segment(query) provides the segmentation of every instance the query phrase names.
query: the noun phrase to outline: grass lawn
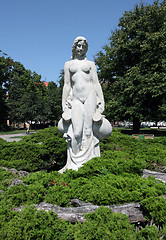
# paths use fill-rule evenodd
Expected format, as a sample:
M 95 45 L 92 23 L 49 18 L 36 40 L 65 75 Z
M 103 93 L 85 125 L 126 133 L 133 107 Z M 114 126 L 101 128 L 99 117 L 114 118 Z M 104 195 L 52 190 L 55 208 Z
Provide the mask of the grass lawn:
M 14 138 L 14 139 L 19 138 L 20 139 L 24 137 L 20 136 L 13 136 L 15 137 L 10 137 L 11 139 Z
M 1 132 L 0 130 L 0 135 L 4 135 L 13 134 L 26 133 L 26 130 L 14 130 L 12 131 L 3 131 Z M 30 132 L 35 132 L 35 130 L 30 130 Z
M 166 136 L 166 130 L 164 129 L 156 129 L 144 128 L 140 128 L 140 129 L 139 133 L 142 134 L 153 134 L 155 137 L 160 136 Z M 115 129 L 119 130 L 121 133 L 125 134 L 130 135 L 134 134 L 133 130 L 130 128 L 115 127 Z

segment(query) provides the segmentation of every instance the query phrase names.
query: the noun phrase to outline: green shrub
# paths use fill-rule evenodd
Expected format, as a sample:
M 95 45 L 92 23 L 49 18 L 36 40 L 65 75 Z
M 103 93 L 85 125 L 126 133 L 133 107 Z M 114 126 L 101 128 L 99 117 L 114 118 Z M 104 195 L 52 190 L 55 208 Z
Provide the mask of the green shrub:
M 100 173 L 102 167 L 106 167 L 109 172 L 116 174 L 121 174 L 124 172 L 132 173 L 141 174 L 143 168 L 154 169 L 154 163 L 161 165 L 166 165 L 166 148 L 164 144 L 161 144 L 159 139 L 154 142 L 151 140 L 138 141 L 137 139 L 134 139 L 130 136 L 124 135 L 117 131 L 113 131 L 112 136 L 105 140 L 101 141 L 101 158 L 103 162 L 103 166 L 101 166 L 101 162 L 94 158 L 94 167 L 90 166 L 91 170 L 89 168 L 90 174 L 94 175 Z M 17 143 L 6 143 L 6 141 L 0 144 L 0 166 L 6 166 L 10 168 L 16 167 L 19 170 L 23 169 L 28 171 L 32 171 L 43 168 L 50 168 L 58 170 L 64 166 L 66 161 L 66 154 L 67 144 L 59 133 L 57 127 L 52 127 L 42 130 L 40 130 L 36 133 L 25 137 Z M 89 162 L 84 165 L 88 167 Z M 80 171 L 78 175 L 84 174 Z
M 4 191 L 5 190 L 6 190 L 9 185 L 10 185 L 13 178 L 17 178 L 19 176 L 16 174 L 11 173 L 13 172 L 7 171 L 5 170 L 0 167 L 0 190 Z
M 12 240 L 34 239 L 63 240 L 68 240 L 99 239 L 112 240 L 116 239 L 123 240 L 127 240 L 131 239 L 136 240 L 156 240 L 160 237 L 164 237 L 166 233 L 166 228 L 164 228 L 159 232 L 156 226 L 147 226 L 137 233 L 136 232 L 134 226 L 130 224 L 126 215 L 119 213 L 114 213 L 106 207 L 100 207 L 94 212 L 85 215 L 86 220 L 83 224 L 79 223 L 74 224 L 74 225 L 64 220 L 58 219 L 56 214 L 52 212 L 38 211 L 32 206 L 28 206 L 23 208 L 21 212 L 16 212 L 13 210 L 8 208 L 4 201 L 3 208 L 0 208 L 0 233 L 1 239 Z
M 94 177 L 91 179 L 82 178 L 78 178 L 69 183 L 69 187 L 74 191 L 74 195 L 81 200 L 88 202 L 91 202 L 98 205 L 104 205 L 119 204 L 129 202 L 139 201 L 147 197 L 153 196 L 157 196 L 165 192 L 166 189 L 164 185 L 158 183 L 152 178 L 147 179 L 143 179 L 140 177 L 132 175 L 133 176 L 116 176 L 112 174 L 108 174 L 100 177 Z
M 56 127 L 52 128 L 41 130 L 35 134 L 26 137 L 22 140 L 18 142 L 13 142 L 4 144 L 0 144 L 1 151 L 0 154 L 0 166 L 4 166 L 10 168 L 15 168 L 18 170 L 35 171 L 41 169 L 48 169 L 53 168 L 58 169 L 64 165 L 66 160 L 66 143 L 60 135 Z M 42 144 L 36 144 L 43 142 Z
M 3 158 L 2 151 L 6 146 L 7 145 L 7 141 L 4 140 L 0 138 L 0 160 Z
M 48 189 L 53 178 L 59 179 L 59 178 L 63 176 L 59 173 L 55 171 L 49 172 L 43 171 L 39 171 L 35 173 L 30 173 L 30 175 L 24 178 L 24 183 L 28 185 L 35 184 L 37 183 L 42 185 L 47 189 Z
M 36 134 L 32 134 L 29 138 L 29 136 L 24 137 L 22 141 L 26 143 L 30 142 L 31 143 L 41 144 L 43 148 L 47 150 L 48 152 L 52 163 L 54 163 L 54 170 L 58 170 L 64 166 L 66 162 L 67 156 L 66 157 L 67 148 L 67 144 L 60 133 L 59 132 L 57 127 L 52 127 L 42 130 L 38 130 Z
M 1 230 L 0 231 L 1 239 L 13 240 L 32 239 L 46 239 L 69 240 L 96 239 L 131 239 L 135 239 L 136 236 L 135 231 L 133 226 L 131 226 L 126 216 L 122 214 L 118 214 L 112 213 L 110 209 L 106 208 L 100 208 L 95 212 L 86 215 L 86 221 L 82 224 L 78 223 L 73 225 L 57 218 L 57 215 L 52 212 L 38 211 L 31 207 L 25 207 L 21 212 L 17 212 L 10 210 L 5 209 L 1 210 Z M 5 212 L 5 217 L 2 217 L 4 214 Z
M 0 202 L 2 209 L 4 204 L 4 203 L 8 205 L 9 209 L 11 207 L 17 207 L 23 205 L 27 200 L 26 193 L 25 195 L 26 189 L 26 187 L 22 185 L 16 185 L 10 188 L 6 191 L 4 192 L 6 193 L 1 194 L 1 204 Z
M 166 144 L 166 137 L 162 136 L 164 137 L 156 137 L 152 140 L 150 140 L 152 144 L 153 142 L 154 144 L 157 143 L 161 144 L 165 146 Z
M 145 199 L 141 202 L 141 206 L 146 216 L 149 221 L 153 220 L 154 221 L 156 225 L 163 226 L 166 222 L 166 200 L 161 196 L 155 198 L 154 197 L 150 197 Z
M 78 198 L 83 201 L 87 202 L 91 202 L 97 205 L 108 205 L 125 203 L 130 202 L 139 201 L 148 198 L 152 196 L 155 197 L 164 193 L 166 188 L 163 184 L 159 183 L 152 177 L 144 179 L 142 177 L 129 174 L 122 176 L 109 173 L 103 175 L 95 176 L 90 179 L 83 177 L 79 177 L 75 179 L 70 178 L 72 170 L 62 175 L 58 173 L 54 172 L 49 173 L 45 172 L 34 173 L 24 179 L 24 182 L 27 186 L 20 185 L 11 187 L 12 188 L 6 190 L 4 197 L 9 204 L 17 206 L 21 204 L 25 204 L 38 203 L 43 201 L 61 206 L 68 206 L 68 204 L 72 198 Z
M 61 138 L 57 136 L 56 136 L 45 140 L 42 145 L 44 149 L 46 149 L 48 152 L 51 159 L 51 161 L 56 163 L 55 168 L 56 166 L 56 170 L 58 170 L 64 166 L 66 162 L 67 157 L 66 152 L 67 154 L 67 146 L 65 141 Z
M 65 221 L 58 219 L 56 214 L 52 212 L 38 211 L 36 210 L 32 207 L 25 207 L 21 212 L 7 211 L 6 209 L 5 213 L 7 213 L 8 217 L 8 221 L 2 222 L 1 227 L 0 233 L 1 239 L 14 240 L 33 239 L 37 240 L 37 239 L 41 240 L 42 239 L 48 240 L 63 239 L 63 233 L 68 230 L 67 229 L 70 224 Z
M 166 237 L 166 223 L 161 230 L 160 228 L 160 230 L 158 234 L 158 238 L 161 239 L 165 239 Z
M 108 240 L 115 240 L 119 239 L 120 240 L 135 239 L 136 235 L 134 227 L 129 223 L 127 216 L 120 213 L 116 214 L 114 213 L 109 209 L 105 207 L 101 207 L 94 212 L 85 215 L 87 221 L 83 224 L 77 224 L 76 228 L 75 229 L 74 239 L 78 240 L 79 239 L 92 239 L 99 240 L 103 239 Z
M 110 152 L 112 151 L 105 151 L 100 158 L 95 158 L 85 164 L 84 163 L 84 167 L 79 169 L 78 172 L 77 177 L 80 176 L 86 176 L 86 174 L 88 178 L 92 176 L 100 174 L 103 167 L 105 168 L 111 173 L 118 175 L 125 173 L 131 173 L 141 175 L 142 173 L 142 169 L 145 168 L 146 164 L 145 160 L 140 161 L 139 158 L 132 158 L 130 154 L 124 152 L 118 151 Z
M 41 146 L 33 143 L 29 143 L 25 144 L 21 142 L 11 142 L 13 143 L 9 143 L 2 149 L 1 154 L 0 165 L 3 166 L 10 168 L 15 168 L 18 170 L 33 171 L 41 168 L 45 168 L 50 166 L 51 162 L 50 155 L 49 157 L 49 152 Z
M 107 139 L 102 141 L 100 145 L 101 145 L 101 151 L 102 155 L 106 151 L 113 151 L 117 152 L 121 151 L 125 153 L 129 154 L 132 159 L 137 159 L 141 162 L 146 162 L 146 168 L 153 169 L 154 169 L 154 163 L 164 166 L 166 165 L 166 137 L 159 138 L 155 138 L 152 140 L 146 139 L 141 141 L 137 139 L 132 138 L 132 136 L 125 135 L 116 130 L 114 130 L 111 136 Z
M 22 137 L 24 138 L 20 141 L 27 142 L 40 143 L 45 142 L 43 141 L 50 139 L 48 138 L 57 137 L 62 138 L 62 136 L 59 132 L 57 127 L 49 127 L 51 128 L 46 128 L 42 130 L 38 130 L 36 133 L 29 136 Z
M 75 198 L 74 193 L 68 186 L 64 186 L 63 183 L 59 182 L 54 186 L 50 187 L 44 199 L 44 201 L 50 203 L 55 204 L 62 207 L 68 206 L 68 204 L 70 201 L 70 199 Z
M 156 163 L 163 166 L 166 162 L 165 156 L 166 151 L 165 146 L 165 140 L 158 138 L 151 140 L 145 140 L 141 141 L 134 139 L 130 136 L 124 135 L 114 130 L 112 136 L 101 143 L 101 157 L 92 159 L 77 171 L 69 170 L 62 174 L 55 171 L 41 171 L 34 173 L 22 178 L 24 185 L 15 186 L 8 188 L 12 179 L 19 176 L 0 168 L 0 189 L 6 192 L 0 193 L 1 198 L 0 205 L 0 236 L 5 239 L 86 239 L 156 239 L 163 236 L 166 232 L 164 225 L 166 221 L 165 214 L 166 210 L 165 199 L 160 196 L 166 191 L 166 186 L 153 178 L 155 177 L 142 178 L 142 169 L 147 167 L 153 170 L 153 164 Z M 57 128 L 48 128 L 26 137 L 17 143 L 8 143 L 5 141 L 0 141 L 0 165 L 19 170 L 35 171 L 39 169 L 53 167 L 53 161 L 55 164 L 55 170 L 63 166 L 66 158 L 66 143 L 58 132 Z M 152 226 L 147 227 L 136 233 L 133 227 L 129 223 L 125 215 L 112 213 L 108 208 L 102 207 L 95 212 L 86 215 L 86 222 L 82 224 L 78 223 L 74 225 L 70 224 L 65 221 L 59 220 L 55 214 L 51 212 L 47 213 L 42 211 L 38 212 L 31 207 L 26 207 L 21 213 L 13 211 L 13 207 L 17 207 L 23 205 L 28 205 L 37 204 L 43 201 L 65 207 L 69 205 L 71 198 L 77 198 L 83 201 L 88 202 L 98 205 L 107 205 L 118 204 L 141 201 L 141 206 L 149 222 L 153 219 L 154 223 L 164 229 L 158 231 L 156 227 Z
M 156 240 L 160 239 L 158 237 L 158 230 L 156 226 L 150 225 L 151 226 L 147 226 L 137 233 L 137 238 L 135 239 L 142 240 L 146 240 L 144 239 L 149 240 Z
M 6 144 L 7 142 L 7 141 L 1 138 L 0 139 L 0 145 Z

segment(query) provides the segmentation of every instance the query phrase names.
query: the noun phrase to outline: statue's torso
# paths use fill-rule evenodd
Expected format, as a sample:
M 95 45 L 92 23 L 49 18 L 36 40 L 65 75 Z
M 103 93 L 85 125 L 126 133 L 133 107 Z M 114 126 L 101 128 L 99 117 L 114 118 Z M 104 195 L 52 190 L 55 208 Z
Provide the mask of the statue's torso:
M 70 76 L 73 93 L 73 97 L 78 99 L 79 100 L 83 103 L 85 102 L 87 98 L 92 87 L 91 70 L 91 62 L 87 60 L 74 60 L 70 61 L 69 72 L 70 70 Z

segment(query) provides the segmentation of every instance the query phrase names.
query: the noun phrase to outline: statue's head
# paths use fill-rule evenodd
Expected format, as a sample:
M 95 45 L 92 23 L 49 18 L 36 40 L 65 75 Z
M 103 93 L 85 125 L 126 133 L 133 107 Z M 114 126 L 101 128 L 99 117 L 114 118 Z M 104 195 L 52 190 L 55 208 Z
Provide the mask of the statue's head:
M 88 49 L 88 43 L 86 39 L 87 38 L 81 37 L 83 36 L 78 36 L 74 41 L 72 48 L 72 59 L 74 59 L 75 58 L 77 45 L 80 43 L 78 42 L 84 42 L 85 48 L 85 55 L 86 57 L 86 53 Z

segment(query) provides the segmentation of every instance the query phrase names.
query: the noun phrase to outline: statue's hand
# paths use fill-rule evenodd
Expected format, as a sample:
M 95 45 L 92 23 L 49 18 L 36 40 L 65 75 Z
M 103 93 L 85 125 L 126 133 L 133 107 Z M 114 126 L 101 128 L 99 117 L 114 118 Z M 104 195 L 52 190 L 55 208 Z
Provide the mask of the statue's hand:
M 104 103 L 100 102 L 98 104 L 98 108 L 101 114 L 102 112 L 103 114 L 104 108 Z
M 65 104 L 66 105 L 63 105 L 62 109 L 63 107 L 63 112 L 65 112 L 67 110 L 72 108 L 71 101 L 67 100 Z

